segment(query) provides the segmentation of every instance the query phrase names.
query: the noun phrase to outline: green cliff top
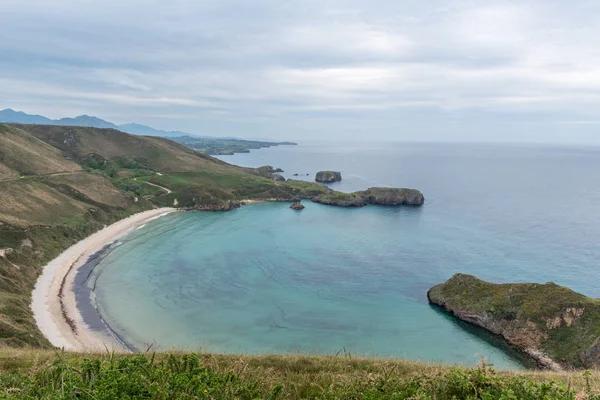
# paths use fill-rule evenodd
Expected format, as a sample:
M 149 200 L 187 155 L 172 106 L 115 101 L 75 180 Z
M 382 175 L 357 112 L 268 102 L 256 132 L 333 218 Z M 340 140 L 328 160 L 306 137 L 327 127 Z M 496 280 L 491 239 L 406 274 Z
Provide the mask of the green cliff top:
M 531 283 L 496 284 L 483 281 L 471 275 L 457 274 L 446 282 L 430 289 L 428 296 L 431 302 L 439 305 L 465 320 L 474 319 L 473 315 L 479 316 L 478 321 L 484 321 L 484 327 L 491 327 L 518 347 L 536 347 L 552 359 L 566 366 L 583 367 L 596 367 L 600 365 L 599 352 L 594 347 L 600 335 L 600 300 L 587 297 L 562 286 L 550 282 L 545 284 Z

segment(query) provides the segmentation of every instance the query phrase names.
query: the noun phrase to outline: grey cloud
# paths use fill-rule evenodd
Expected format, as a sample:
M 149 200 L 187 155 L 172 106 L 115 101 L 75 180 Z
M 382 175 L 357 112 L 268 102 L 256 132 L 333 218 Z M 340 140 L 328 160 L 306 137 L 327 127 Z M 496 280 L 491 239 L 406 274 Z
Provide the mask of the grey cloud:
M 581 1 L 575 8 L 562 1 L 427 1 L 308 0 L 212 1 L 129 1 L 81 2 L 58 0 L 54 2 L 6 0 L 0 7 L 4 19 L 0 31 L 0 105 L 56 117 L 85 113 L 120 122 L 151 123 L 161 128 L 187 130 L 201 133 L 290 139 L 299 137 L 360 139 L 362 134 L 371 139 L 580 141 L 597 140 L 589 134 L 594 125 L 576 121 L 595 121 L 600 102 L 600 36 L 594 20 L 600 7 L 593 1 Z

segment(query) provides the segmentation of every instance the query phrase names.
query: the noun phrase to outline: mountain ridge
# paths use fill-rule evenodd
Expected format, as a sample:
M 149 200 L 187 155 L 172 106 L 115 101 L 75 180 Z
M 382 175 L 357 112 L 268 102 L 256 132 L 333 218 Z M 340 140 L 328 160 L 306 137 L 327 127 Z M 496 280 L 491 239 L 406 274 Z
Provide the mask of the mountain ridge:
M 76 126 L 99 128 L 110 128 L 120 130 L 126 133 L 137 135 L 168 137 L 179 137 L 183 136 L 204 137 L 199 135 L 180 131 L 169 131 L 157 129 L 143 124 L 135 123 L 115 124 L 97 117 L 84 114 L 77 116 L 73 118 L 67 117 L 59 119 L 53 119 L 40 115 L 30 114 L 8 108 L 0 111 L 0 123 L 13 123 L 43 125 Z M 230 139 L 232 138 L 226 137 L 222 139 Z

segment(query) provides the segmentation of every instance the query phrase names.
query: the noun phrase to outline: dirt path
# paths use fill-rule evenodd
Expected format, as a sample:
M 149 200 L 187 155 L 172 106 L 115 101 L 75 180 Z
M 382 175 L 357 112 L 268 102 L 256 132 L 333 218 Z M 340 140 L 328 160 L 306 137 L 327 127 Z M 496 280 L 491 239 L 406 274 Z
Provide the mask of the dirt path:
M 16 181 L 29 178 L 45 177 L 67 175 L 84 173 L 86 171 L 82 170 L 77 170 L 79 171 L 63 171 L 45 174 L 37 175 L 26 175 L 20 176 L 16 178 L 4 179 L 0 180 L 0 182 L 5 182 Z
M 145 181 L 138 181 L 140 182 L 146 183 L 146 184 L 157 187 L 166 191 L 166 194 L 169 194 L 173 192 L 167 188 L 163 187 L 159 185 L 155 184 Z M 132 180 L 137 181 L 138 178 L 135 178 Z M 157 173 L 157 174 L 162 175 L 162 174 Z

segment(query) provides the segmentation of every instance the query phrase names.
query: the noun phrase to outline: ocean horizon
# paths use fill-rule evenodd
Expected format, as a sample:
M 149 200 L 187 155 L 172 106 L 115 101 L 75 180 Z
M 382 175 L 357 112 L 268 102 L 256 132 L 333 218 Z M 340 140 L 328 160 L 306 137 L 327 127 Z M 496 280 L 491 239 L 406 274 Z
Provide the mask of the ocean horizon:
M 131 347 L 180 348 L 222 353 L 304 353 L 335 354 L 341 352 L 366 356 L 393 357 L 474 365 L 483 357 L 500 368 L 523 368 L 524 360 L 497 338 L 455 320 L 426 301 L 426 290 L 461 271 L 494 282 L 555 282 L 592 297 L 599 297 L 600 288 L 595 281 L 595 262 L 600 255 L 595 242 L 600 235 L 600 216 L 595 211 L 600 200 L 600 178 L 594 173 L 600 164 L 600 148 L 565 146 L 417 143 L 375 144 L 307 144 L 281 146 L 218 158 L 232 164 L 254 167 L 268 164 L 283 169 L 285 178 L 313 180 L 317 170 L 341 170 L 343 179 L 329 187 L 346 192 L 380 186 L 417 188 L 424 193 L 425 206 L 395 208 L 376 206 L 346 209 L 305 202 L 305 211 L 290 210 L 287 203 L 258 203 L 226 213 L 202 212 L 172 214 L 151 222 L 121 239 L 119 245 L 105 252 L 85 284 L 89 286 L 102 319 Z

